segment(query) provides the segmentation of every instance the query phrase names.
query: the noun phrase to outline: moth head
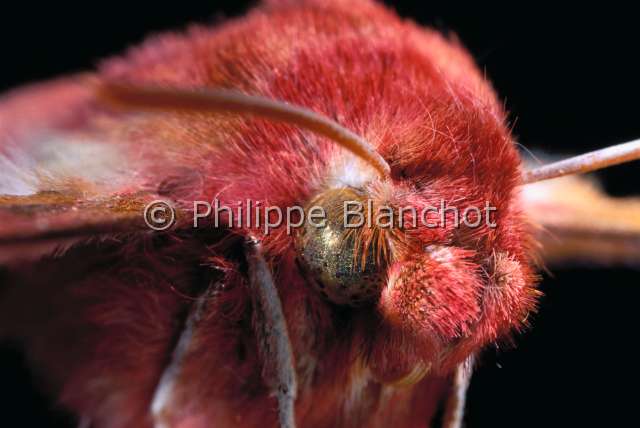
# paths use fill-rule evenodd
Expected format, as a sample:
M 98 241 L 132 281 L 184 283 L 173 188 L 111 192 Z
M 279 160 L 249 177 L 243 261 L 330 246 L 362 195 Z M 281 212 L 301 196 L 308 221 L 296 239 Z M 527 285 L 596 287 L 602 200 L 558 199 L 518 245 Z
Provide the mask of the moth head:
M 537 297 L 534 277 L 525 257 L 500 248 L 486 253 L 456 239 L 456 230 L 450 227 L 430 229 L 419 224 L 415 228 L 407 220 L 401 228 L 397 219 L 402 204 L 419 209 L 430 200 L 420 196 L 420 190 L 401 189 L 392 183 L 381 183 L 361 189 L 347 188 L 325 190 L 311 200 L 308 205 L 325 209 L 327 221 L 321 226 L 307 222 L 297 237 L 296 250 L 307 281 L 327 302 L 340 307 L 368 307 L 385 333 L 377 334 L 371 345 L 371 362 L 374 375 L 386 383 L 414 383 L 429 371 L 425 368 L 447 370 L 479 348 L 525 325 L 529 312 L 535 308 Z M 364 218 L 373 210 L 372 224 L 354 224 L 360 217 L 350 219 L 344 216 L 346 204 L 358 205 Z M 379 209 L 390 206 L 395 219 L 380 225 Z M 391 349 L 398 350 L 392 362 L 384 356 Z

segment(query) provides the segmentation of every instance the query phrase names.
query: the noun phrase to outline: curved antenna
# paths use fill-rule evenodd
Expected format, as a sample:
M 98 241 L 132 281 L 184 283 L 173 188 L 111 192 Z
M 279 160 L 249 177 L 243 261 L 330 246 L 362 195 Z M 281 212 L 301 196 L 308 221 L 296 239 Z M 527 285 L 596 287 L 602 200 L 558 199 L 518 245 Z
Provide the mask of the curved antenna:
M 523 180 L 524 184 L 528 184 L 541 181 L 578 173 L 585 173 L 615 165 L 635 160 L 640 159 L 640 139 L 633 141 L 607 147 L 546 165 L 523 172 Z
M 130 108 L 140 108 L 148 110 L 175 110 L 197 112 L 236 113 L 242 115 L 254 115 L 301 127 L 330 139 L 372 165 L 384 180 L 390 176 L 390 167 L 381 155 L 365 140 L 332 120 L 305 108 L 262 97 L 243 94 L 235 91 L 218 89 L 204 89 L 190 90 L 135 86 L 116 83 L 103 82 L 98 84 L 98 96 L 113 104 Z

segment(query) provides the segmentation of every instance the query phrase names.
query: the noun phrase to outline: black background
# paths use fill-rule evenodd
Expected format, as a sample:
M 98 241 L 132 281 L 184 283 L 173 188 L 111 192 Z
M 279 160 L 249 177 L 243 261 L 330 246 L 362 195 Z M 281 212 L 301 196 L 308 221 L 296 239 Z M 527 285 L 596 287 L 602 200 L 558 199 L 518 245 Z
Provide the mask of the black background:
M 557 154 L 577 153 L 640 137 L 637 105 L 640 100 L 639 68 L 637 62 L 639 38 L 634 12 L 610 3 L 591 8 L 584 6 L 563 9 L 557 4 L 495 6 L 479 2 L 474 6 L 457 3 L 427 2 L 422 3 L 395 2 L 393 6 L 400 14 L 436 28 L 457 33 L 495 85 L 516 122 L 515 134 L 523 145 Z M 517 339 L 517 349 L 490 351 L 482 358 L 470 389 L 467 419 L 468 427 L 568 426 L 630 424 L 636 419 L 636 386 L 639 379 L 636 349 L 639 322 L 636 315 L 640 302 L 639 272 L 634 269 L 608 269 L 583 266 L 556 268 L 540 285 L 545 294 L 538 314 L 533 319 L 534 328 Z M 0 90 L 66 73 L 90 68 L 100 59 L 138 42 L 148 33 L 183 27 L 190 22 L 211 22 L 221 17 L 241 14 L 248 6 L 242 2 L 203 2 L 140 3 L 85 2 L 84 6 L 19 4 L 4 5 L 0 20 Z M 70 426 L 70 419 L 39 394 L 19 354 L 6 347 L 0 357 L 0 418 L 20 422 L 6 426 Z M 637 162 L 599 173 L 608 191 L 619 196 L 637 192 Z

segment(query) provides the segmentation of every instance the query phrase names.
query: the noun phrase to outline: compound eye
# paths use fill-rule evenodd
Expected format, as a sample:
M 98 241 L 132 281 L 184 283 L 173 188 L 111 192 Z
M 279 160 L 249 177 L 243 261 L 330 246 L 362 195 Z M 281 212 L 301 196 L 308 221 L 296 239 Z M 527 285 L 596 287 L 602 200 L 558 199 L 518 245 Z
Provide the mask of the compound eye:
M 358 305 L 376 299 L 379 295 L 386 276 L 386 263 L 377 256 L 373 245 L 363 247 L 357 238 L 359 231 L 354 229 L 348 229 L 344 227 L 344 217 L 342 213 L 343 202 L 351 199 L 345 199 L 342 193 L 337 198 L 323 199 L 321 205 L 327 213 L 325 227 L 319 227 L 307 221 L 298 239 L 298 247 L 302 262 L 308 272 L 314 277 L 314 281 L 310 281 L 325 298 L 338 305 Z M 339 205 L 339 213 L 334 209 Z

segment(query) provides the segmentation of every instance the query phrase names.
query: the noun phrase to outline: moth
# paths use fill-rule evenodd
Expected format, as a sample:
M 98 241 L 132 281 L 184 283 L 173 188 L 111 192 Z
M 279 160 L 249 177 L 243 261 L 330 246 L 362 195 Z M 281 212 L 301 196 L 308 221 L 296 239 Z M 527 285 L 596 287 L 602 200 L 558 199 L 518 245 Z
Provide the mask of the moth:
M 98 71 L 12 91 L 0 100 L 0 259 L 6 268 L 0 293 L 0 337 L 18 339 L 49 392 L 87 427 L 326 426 L 429 426 L 442 407 L 442 425 L 457 428 L 463 421 L 464 399 L 474 361 L 484 349 L 526 328 L 540 294 L 535 287 L 541 262 L 600 259 L 604 253 L 615 263 L 632 259 L 637 251 L 637 201 L 609 198 L 585 179 L 569 176 L 638 158 L 640 142 L 632 142 L 540 167 L 525 167 L 512 138 L 502 104 L 463 46 L 433 31 L 403 20 L 376 3 L 336 1 L 268 2 L 243 17 L 213 28 L 197 28 L 184 35 L 160 35 L 121 57 L 106 61 Z M 373 201 L 373 206 L 412 207 L 419 211 L 443 201 L 460 211 L 492 204 L 497 227 L 465 225 L 345 228 L 338 209 L 348 200 Z M 324 207 L 330 216 L 324 229 L 303 225 L 289 234 L 282 228 L 215 226 L 206 219 L 194 229 L 195 202 L 215 200 L 231 207 L 249 200 L 266 207 Z

